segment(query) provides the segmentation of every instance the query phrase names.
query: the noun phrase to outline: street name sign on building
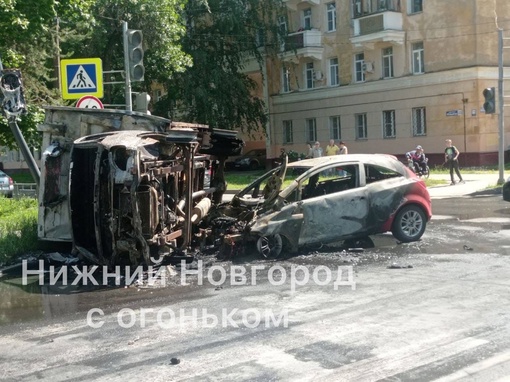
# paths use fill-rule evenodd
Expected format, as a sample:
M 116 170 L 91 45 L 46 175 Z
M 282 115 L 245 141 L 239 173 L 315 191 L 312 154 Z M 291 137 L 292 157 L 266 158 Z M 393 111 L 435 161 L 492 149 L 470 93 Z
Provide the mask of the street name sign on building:
M 69 59 L 61 60 L 61 73 L 62 99 L 78 99 L 85 95 L 89 95 L 101 98 L 103 97 L 103 83 L 102 62 L 100 58 L 85 58 L 81 59 Z
M 78 101 L 76 105 L 77 108 L 81 108 L 100 109 L 104 109 L 104 107 L 102 103 L 97 97 L 93 96 L 82 96 Z
M 459 116 L 463 114 L 463 111 L 461 110 L 448 110 L 450 111 L 446 111 L 446 116 Z

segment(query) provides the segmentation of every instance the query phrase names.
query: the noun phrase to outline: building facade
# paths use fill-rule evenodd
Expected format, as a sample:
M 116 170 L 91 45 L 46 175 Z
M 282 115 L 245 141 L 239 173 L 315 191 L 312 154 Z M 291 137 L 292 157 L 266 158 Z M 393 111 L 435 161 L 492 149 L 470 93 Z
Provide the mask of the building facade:
M 483 90 L 490 87 L 498 88 L 498 28 L 502 29 L 505 38 L 510 38 L 510 8 L 508 0 L 283 0 L 287 14 L 275 20 L 287 36 L 279 42 L 280 54 L 268 58 L 262 72 L 256 62 L 247 62 L 245 70 L 260 86 L 255 95 L 265 100 L 270 119 L 265 128 L 268 136 L 244 135 L 247 150 L 266 146 L 269 158 L 278 158 L 282 149 L 305 153 L 308 142 L 321 141 L 324 147 L 330 139 L 343 140 L 351 153 L 385 153 L 401 156 L 418 145 L 423 147 L 432 164 L 442 164 L 445 139 L 450 139 L 461 152 L 461 166 L 494 165 L 498 163 L 499 133 L 499 107 L 494 114 L 485 113 Z M 21 168 L 27 167 L 17 151 L 1 150 L 4 168 Z M 510 65 L 510 40 L 504 41 L 503 64 Z M 163 87 L 152 88 L 152 99 L 156 100 L 164 94 Z M 503 136 L 505 152 L 510 146 L 510 135 L 505 127 Z M 510 127 L 510 111 L 506 111 L 504 126 Z
M 270 119 L 267 144 L 270 156 L 277 157 L 282 149 L 305 152 L 307 142 L 319 141 L 326 145 L 329 139 L 344 140 L 351 153 L 386 153 L 401 156 L 418 145 L 422 145 L 433 163 L 442 164 L 446 138 L 451 139 L 461 152 L 461 166 L 497 164 L 499 139 L 498 108 L 494 114 L 485 113 L 483 90 L 488 87 L 498 88 L 498 27 L 510 33 L 510 7 L 507 0 L 286 0 L 287 16 L 278 18 L 278 24 L 289 33 L 281 43 L 281 52 L 276 60 L 268 60 L 266 90 Z M 510 51 L 503 54 L 504 64 L 510 63 Z M 509 136 L 505 129 L 505 151 L 509 146 Z M 505 121 L 509 127 L 510 116 Z

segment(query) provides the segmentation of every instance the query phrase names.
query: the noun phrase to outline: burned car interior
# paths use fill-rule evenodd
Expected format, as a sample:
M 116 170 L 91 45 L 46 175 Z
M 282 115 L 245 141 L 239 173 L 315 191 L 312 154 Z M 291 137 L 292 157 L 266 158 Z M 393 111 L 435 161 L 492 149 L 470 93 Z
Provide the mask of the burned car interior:
M 227 252 L 253 241 L 261 254 L 266 257 L 278 257 L 283 251 L 294 252 L 299 246 L 365 238 L 370 235 L 390 231 L 401 241 L 414 241 L 420 238 L 431 215 L 429 195 L 424 184 L 415 179 L 395 157 L 377 154 L 316 158 L 283 165 L 266 173 L 235 195 L 231 203 L 215 206 L 205 221 L 206 226 L 214 225 L 215 219 L 224 223 L 224 242 L 230 242 L 232 247 Z

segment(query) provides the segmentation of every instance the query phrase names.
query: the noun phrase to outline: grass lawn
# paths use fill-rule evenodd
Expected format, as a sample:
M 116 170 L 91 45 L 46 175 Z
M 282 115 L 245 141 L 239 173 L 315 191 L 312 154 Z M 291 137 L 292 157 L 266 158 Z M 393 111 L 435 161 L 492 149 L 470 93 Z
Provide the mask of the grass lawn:
M 37 200 L 33 198 L 23 198 L 19 199 L 0 197 L 0 263 L 8 263 L 17 256 L 38 249 L 37 234 Z

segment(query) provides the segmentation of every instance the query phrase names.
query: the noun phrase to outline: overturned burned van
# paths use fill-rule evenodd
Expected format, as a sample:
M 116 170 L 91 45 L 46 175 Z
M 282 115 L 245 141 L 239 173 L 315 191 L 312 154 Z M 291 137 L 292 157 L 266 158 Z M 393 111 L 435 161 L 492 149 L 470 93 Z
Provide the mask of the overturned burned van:
M 76 252 L 96 263 L 106 265 L 147 263 L 164 255 L 184 252 L 190 247 L 195 224 L 206 214 L 213 203 L 220 202 L 226 187 L 223 174 L 224 163 L 228 156 L 240 154 L 243 142 L 232 131 L 211 129 L 204 125 L 177 123 L 161 118 L 139 113 L 112 110 L 80 109 L 64 107 L 48 107 L 45 122 L 39 128 L 43 133 L 43 142 L 47 148 L 43 153 L 40 185 L 38 229 L 38 237 L 43 240 L 71 241 Z M 206 170 L 211 172 L 210 186 L 204 184 Z

